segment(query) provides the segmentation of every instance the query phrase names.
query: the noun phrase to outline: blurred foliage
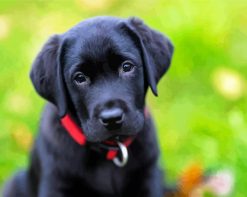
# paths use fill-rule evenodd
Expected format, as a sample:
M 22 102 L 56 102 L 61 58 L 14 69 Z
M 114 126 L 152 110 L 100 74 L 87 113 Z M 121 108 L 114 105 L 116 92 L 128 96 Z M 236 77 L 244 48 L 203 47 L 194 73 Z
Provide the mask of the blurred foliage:
M 170 183 L 175 182 L 183 169 L 194 162 L 199 162 L 207 169 L 229 168 L 235 175 L 235 188 L 232 196 L 246 196 L 247 161 L 246 157 L 247 147 L 247 90 L 246 86 L 247 74 L 247 17 L 246 13 L 247 5 L 246 0 L 175 0 L 80 0 L 70 1 L 60 0 L 48 1 L 0 0 L 0 7 L 0 131 L 0 185 L 15 171 L 27 165 L 29 152 L 33 137 L 36 133 L 41 110 L 44 102 L 35 92 L 30 82 L 28 75 L 32 61 L 42 45 L 50 35 L 63 32 L 83 19 L 97 15 L 114 15 L 124 17 L 135 15 L 142 18 L 147 24 L 169 36 L 175 46 L 175 52 L 171 68 L 159 85 L 159 97 L 155 98 L 150 92 L 148 96 L 148 101 L 157 124 L 160 144 L 162 151 L 161 165 L 166 169 L 166 174 Z

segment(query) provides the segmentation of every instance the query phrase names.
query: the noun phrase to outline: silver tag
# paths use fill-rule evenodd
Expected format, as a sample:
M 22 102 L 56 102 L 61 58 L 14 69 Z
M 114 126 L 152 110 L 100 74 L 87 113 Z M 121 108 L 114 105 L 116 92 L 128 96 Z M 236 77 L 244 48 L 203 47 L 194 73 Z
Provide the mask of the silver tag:
M 124 167 L 126 164 L 128 160 L 128 151 L 125 145 L 120 142 L 117 142 L 118 146 L 119 146 L 119 150 L 120 150 L 122 156 L 122 160 L 121 160 L 116 156 L 113 160 L 114 164 L 119 167 Z

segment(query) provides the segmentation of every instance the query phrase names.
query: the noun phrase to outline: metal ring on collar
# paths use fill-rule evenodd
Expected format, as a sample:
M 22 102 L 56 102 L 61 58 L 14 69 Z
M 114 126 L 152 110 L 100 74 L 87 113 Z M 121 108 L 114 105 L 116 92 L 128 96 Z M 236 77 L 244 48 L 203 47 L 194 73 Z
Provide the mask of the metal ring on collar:
M 126 164 L 128 160 L 128 151 L 125 145 L 120 142 L 117 142 L 118 146 L 119 146 L 119 150 L 120 150 L 122 156 L 122 160 L 121 160 L 116 156 L 113 160 L 114 164 L 119 167 L 124 167 Z

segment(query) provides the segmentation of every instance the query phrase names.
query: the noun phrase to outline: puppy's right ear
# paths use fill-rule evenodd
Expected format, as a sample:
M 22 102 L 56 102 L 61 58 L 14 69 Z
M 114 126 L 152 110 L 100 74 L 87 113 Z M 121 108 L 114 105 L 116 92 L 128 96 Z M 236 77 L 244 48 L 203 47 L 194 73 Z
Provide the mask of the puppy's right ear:
M 153 93 L 157 96 L 157 84 L 161 78 L 167 71 L 171 63 L 174 47 L 170 40 L 165 36 L 159 32 L 149 27 L 143 23 L 143 21 L 138 18 L 129 18 L 124 23 L 123 27 L 127 27 L 127 31 L 137 44 L 141 50 L 144 65 L 144 69 L 148 83 Z
M 54 35 L 48 40 L 39 53 L 36 58 L 34 62 L 30 73 L 30 77 L 33 84 L 36 90 L 42 97 L 56 105 L 58 109 L 59 116 L 62 117 L 65 115 L 67 110 L 66 93 L 63 77 L 61 63 L 60 58 L 61 56 L 63 43 L 59 35 Z

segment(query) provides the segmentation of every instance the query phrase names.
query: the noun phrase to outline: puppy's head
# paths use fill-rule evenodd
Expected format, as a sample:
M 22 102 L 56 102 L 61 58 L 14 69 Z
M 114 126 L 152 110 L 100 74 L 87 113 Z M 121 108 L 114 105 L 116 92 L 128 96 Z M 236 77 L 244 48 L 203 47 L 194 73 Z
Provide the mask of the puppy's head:
M 61 118 L 67 113 L 71 113 L 76 119 L 81 126 L 89 142 L 100 142 L 110 138 L 122 136 L 136 135 L 143 127 L 144 123 L 144 114 L 145 96 L 148 86 L 152 89 L 153 93 L 157 95 L 156 85 L 161 77 L 167 70 L 170 64 L 173 51 L 172 45 L 168 39 L 159 33 L 149 28 L 140 20 L 135 18 L 127 19 L 122 19 L 110 17 L 97 17 L 83 21 L 62 35 L 55 35 L 49 39 L 35 60 L 33 64 L 30 76 L 35 88 L 40 95 L 57 106 L 59 115 Z

